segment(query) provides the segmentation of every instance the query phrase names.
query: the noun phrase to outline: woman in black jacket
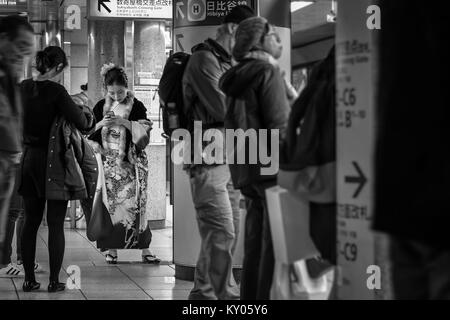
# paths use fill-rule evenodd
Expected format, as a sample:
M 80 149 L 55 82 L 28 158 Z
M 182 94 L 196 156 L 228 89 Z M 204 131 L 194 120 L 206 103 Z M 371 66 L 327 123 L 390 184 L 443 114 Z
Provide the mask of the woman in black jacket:
M 50 141 L 57 138 L 51 135 L 52 126 L 58 116 L 62 116 L 80 130 L 87 130 L 92 127 L 94 120 L 92 113 L 87 113 L 75 104 L 64 87 L 59 84 L 63 70 L 68 64 L 65 52 L 60 48 L 52 45 L 37 53 L 36 60 L 36 68 L 39 73 L 35 78 L 26 80 L 21 83 L 21 88 L 24 111 L 24 152 L 21 164 L 21 180 L 18 192 L 24 197 L 25 213 L 25 223 L 22 235 L 22 254 L 25 273 L 25 281 L 22 289 L 27 292 L 39 289 L 41 284 L 36 282 L 34 271 L 37 232 L 43 217 L 44 209 L 47 202 L 47 220 L 49 231 L 48 245 L 49 249 L 50 275 L 49 292 L 61 291 L 65 289 L 65 285 L 59 282 L 59 273 L 62 265 L 65 247 L 64 224 L 68 202 L 66 198 L 59 199 L 49 198 L 46 192 L 46 183 L 64 177 L 53 177 L 52 163 L 47 161 L 57 150 L 48 147 Z M 61 194 L 64 194 L 64 184 L 61 184 Z

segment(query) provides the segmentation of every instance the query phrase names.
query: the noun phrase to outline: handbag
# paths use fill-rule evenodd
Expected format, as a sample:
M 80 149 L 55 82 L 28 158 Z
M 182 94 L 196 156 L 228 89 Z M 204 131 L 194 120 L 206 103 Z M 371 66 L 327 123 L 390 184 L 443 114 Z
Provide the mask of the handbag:
M 113 226 L 111 218 L 108 209 L 103 201 L 103 197 L 106 196 L 106 189 L 104 178 L 103 166 L 101 156 L 100 154 L 96 153 L 97 162 L 99 171 L 97 185 L 92 206 L 90 217 L 86 219 L 87 223 L 87 229 L 86 233 L 89 240 L 92 241 L 97 241 L 104 238 L 109 236 L 113 230 Z M 89 205 L 87 208 L 89 209 Z
M 92 241 L 97 241 L 106 237 L 110 235 L 113 229 L 113 225 L 108 211 L 103 203 L 101 194 L 101 190 L 95 193 L 92 209 L 90 217 L 89 222 L 87 222 L 87 229 L 86 233 L 89 240 Z

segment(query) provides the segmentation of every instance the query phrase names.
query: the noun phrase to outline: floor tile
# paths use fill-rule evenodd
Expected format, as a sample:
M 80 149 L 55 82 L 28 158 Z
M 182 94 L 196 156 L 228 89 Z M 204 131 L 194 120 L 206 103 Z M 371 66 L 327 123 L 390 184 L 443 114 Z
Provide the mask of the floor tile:
M 161 277 L 168 276 L 166 277 L 172 276 L 172 278 L 175 274 L 173 269 L 166 265 L 152 266 L 154 265 L 120 265 L 119 268 L 126 274 L 131 277 Z
M 82 290 L 84 294 L 88 300 L 152 300 L 152 298 L 142 290 L 96 290 L 94 289 L 90 290 Z
M 178 280 L 173 277 L 132 277 L 132 280 L 140 287 L 145 290 L 189 290 L 193 288 L 193 282 Z
M 10 291 L 2 291 L 0 288 L 0 300 L 19 300 L 19 299 L 16 292 L 12 290 Z
M 146 290 L 147 293 L 155 300 L 187 300 L 190 292 L 190 290 Z
M 3 293 L 16 290 L 12 278 L 0 278 L 0 301 L 2 297 L 2 295 Z

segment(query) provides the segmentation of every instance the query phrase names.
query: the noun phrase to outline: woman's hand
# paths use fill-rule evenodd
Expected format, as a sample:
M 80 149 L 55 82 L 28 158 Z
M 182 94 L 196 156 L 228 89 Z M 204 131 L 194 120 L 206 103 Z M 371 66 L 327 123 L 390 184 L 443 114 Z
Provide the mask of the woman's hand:
M 130 130 L 131 130 L 131 125 L 130 121 L 117 116 L 113 116 L 105 118 L 101 121 L 102 123 L 104 120 L 104 126 L 122 126 Z

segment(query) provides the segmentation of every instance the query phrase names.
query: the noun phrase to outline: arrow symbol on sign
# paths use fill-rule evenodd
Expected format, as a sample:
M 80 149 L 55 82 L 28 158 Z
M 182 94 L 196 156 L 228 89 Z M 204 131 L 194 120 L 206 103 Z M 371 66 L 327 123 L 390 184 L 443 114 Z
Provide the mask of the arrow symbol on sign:
M 176 37 L 176 41 L 178 46 L 181 50 L 182 51 L 184 52 L 185 51 L 183 46 L 182 45 L 180 39 L 185 37 L 181 34 L 177 34 Z
M 98 0 L 98 11 L 101 12 L 101 7 L 104 6 L 102 7 L 108 11 L 108 13 L 111 13 L 111 10 L 107 7 L 105 3 L 108 2 L 109 4 L 110 0 Z
M 183 20 L 185 18 L 185 16 L 181 8 L 184 4 L 183 2 L 177 2 L 176 5 L 176 17 L 178 20 L 180 14 Z
M 346 176 L 345 179 L 345 183 L 353 183 L 360 184 L 353 195 L 353 198 L 357 198 L 360 193 L 365 185 L 367 181 L 367 179 L 363 173 L 357 162 L 353 161 L 352 162 L 352 163 L 358 174 L 358 176 Z

